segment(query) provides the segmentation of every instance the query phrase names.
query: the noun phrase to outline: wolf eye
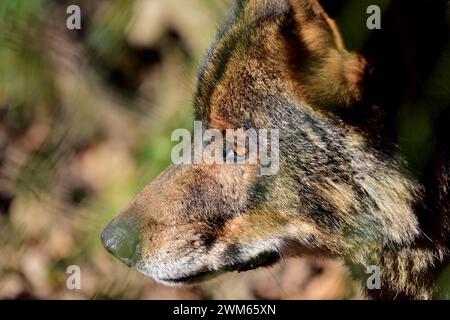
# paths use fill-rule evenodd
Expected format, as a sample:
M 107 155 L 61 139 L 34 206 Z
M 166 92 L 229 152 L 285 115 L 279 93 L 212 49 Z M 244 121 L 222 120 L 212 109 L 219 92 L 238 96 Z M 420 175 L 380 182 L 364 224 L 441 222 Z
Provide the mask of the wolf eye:
M 233 150 L 238 156 L 245 157 L 247 155 L 248 151 L 246 147 L 238 146 L 237 144 L 233 144 Z
M 226 144 L 225 159 L 233 159 L 234 162 L 245 161 L 246 157 L 247 157 L 248 151 L 246 147 L 239 146 L 235 143 L 231 143 L 227 142 Z

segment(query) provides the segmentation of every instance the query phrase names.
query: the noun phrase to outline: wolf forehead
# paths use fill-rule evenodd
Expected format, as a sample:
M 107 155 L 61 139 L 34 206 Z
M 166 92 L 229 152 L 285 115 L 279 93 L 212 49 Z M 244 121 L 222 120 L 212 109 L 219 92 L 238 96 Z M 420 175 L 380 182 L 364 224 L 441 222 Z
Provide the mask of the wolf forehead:
M 288 1 L 237 1 L 229 19 L 218 33 L 198 73 L 197 89 L 194 101 L 197 118 L 207 122 L 223 120 L 228 121 L 235 121 L 239 123 L 218 123 L 219 126 L 229 126 L 252 127 L 258 119 L 248 113 L 253 109 L 264 104 L 263 96 L 268 97 L 281 96 L 284 86 L 279 77 L 273 77 L 282 71 L 280 58 L 284 53 L 277 53 L 277 58 L 272 55 L 282 49 L 279 36 L 280 25 L 292 13 Z M 246 109 L 248 116 L 240 119 L 228 119 L 227 115 L 242 115 Z

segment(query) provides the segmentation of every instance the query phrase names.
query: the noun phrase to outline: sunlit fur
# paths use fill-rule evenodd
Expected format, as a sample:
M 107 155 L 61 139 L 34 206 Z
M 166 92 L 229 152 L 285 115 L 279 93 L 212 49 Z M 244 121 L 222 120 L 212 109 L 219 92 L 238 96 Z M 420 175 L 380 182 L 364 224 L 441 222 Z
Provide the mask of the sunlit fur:
M 139 194 L 122 216 L 138 218 L 143 248 L 136 268 L 159 281 L 174 284 L 184 282 L 171 280 L 200 275 L 207 277 L 226 271 L 243 270 L 260 265 L 254 259 L 265 254 L 276 253 L 281 256 L 318 254 L 345 258 L 354 275 L 366 283 L 365 266 L 376 265 L 381 268 L 381 290 L 369 290 L 368 295 L 378 298 L 431 298 L 435 275 L 448 259 L 447 241 L 435 240 L 433 234 L 423 234 L 416 211 L 425 189 L 405 168 L 401 154 L 388 154 L 370 139 L 372 133 L 350 123 L 338 115 L 337 110 L 345 110 L 349 113 L 361 103 L 364 95 L 363 80 L 366 73 L 366 62 L 363 57 L 345 50 L 336 27 L 315 0 L 239 0 L 228 21 L 220 31 L 199 72 L 195 104 L 196 117 L 208 127 L 223 130 L 230 128 L 280 128 L 280 173 L 274 176 L 259 176 L 258 165 L 189 165 L 171 166 Z M 442 190 L 444 198 L 448 199 L 448 171 L 443 176 Z

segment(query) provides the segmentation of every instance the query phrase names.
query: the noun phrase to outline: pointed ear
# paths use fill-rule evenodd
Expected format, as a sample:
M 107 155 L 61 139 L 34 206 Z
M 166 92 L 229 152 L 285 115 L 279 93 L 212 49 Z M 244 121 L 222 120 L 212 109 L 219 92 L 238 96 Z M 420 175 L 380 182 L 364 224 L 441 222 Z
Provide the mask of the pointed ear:
M 355 53 L 348 52 L 345 48 L 340 34 L 334 21 L 330 18 L 317 0 L 288 0 L 291 9 L 290 26 L 286 28 L 284 36 L 287 42 L 288 63 L 291 67 L 291 74 L 298 96 L 313 106 L 329 109 L 334 108 L 348 108 L 361 102 L 363 98 L 363 82 L 366 72 L 366 62 L 363 57 Z

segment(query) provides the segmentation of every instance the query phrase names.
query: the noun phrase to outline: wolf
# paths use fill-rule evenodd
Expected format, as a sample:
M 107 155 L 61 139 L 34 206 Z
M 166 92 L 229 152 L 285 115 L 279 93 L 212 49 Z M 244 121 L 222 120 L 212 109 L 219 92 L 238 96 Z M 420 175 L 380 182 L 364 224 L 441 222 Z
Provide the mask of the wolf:
M 136 197 L 127 208 L 106 227 L 101 236 L 104 247 L 119 260 L 162 283 L 170 285 L 192 284 L 230 271 L 244 271 L 274 264 L 283 257 L 317 255 L 342 258 L 355 277 L 366 283 L 366 267 L 377 266 L 380 270 L 381 288 L 365 289 L 369 298 L 384 299 L 431 299 L 435 291 L 435 280 L 449 261 L 450 197 L 450 151 L 445 119 L 449 119 L 447 110 L 440 113 L 441 126 L 434 141 L 433 153 L 419 173 L 393 130 L 393 114 L 398 114 L 401 103 L 394 95 L 405 97 L 406 85 L 392 82 L 398 79 L 394 63 L 384 65 L 366 47 L 358 53 L 346 49 L 336 23 L 327 12 L 331 2 L 312 0 L 237 0 L 227 21 L 218 33 L 199 71 L 194 101 L 195 117 L 207 128 L 224 132 L 228 129 L 279 129 L 279 172 L 274 175 L 260 175 L 258 164 L 185 164 L 171 165 Z M 397 54 L 387 55 L 397 45 L 393 39 L 392 48 L 384 46 L 383 57 L 386 61 Z M 435 2 L 445 7 L 447 1 Z

